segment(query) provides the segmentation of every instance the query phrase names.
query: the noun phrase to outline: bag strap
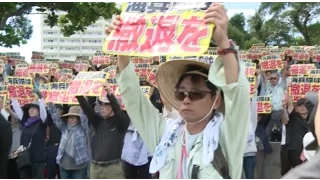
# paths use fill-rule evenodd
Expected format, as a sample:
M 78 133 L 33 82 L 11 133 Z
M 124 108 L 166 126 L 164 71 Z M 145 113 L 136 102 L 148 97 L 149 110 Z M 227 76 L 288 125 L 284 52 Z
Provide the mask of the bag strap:
M 32 134 L 28 145 L 27 149 L 29 149 L 32 143 L 33 138 L 35 133 L 38 128 L 38 127 L 41 123 L 42 122 L 38 123 L 37 123 L 34 128 L 32 132 Z M 40 119 L 40 121 L 41 121 L 41 120 Z
M 213 166 L 219 173 L 223 178 L 224 179 L 231 179 L 231 178 L 229 174 L 228 164 L 222 152 L 220 145 L 219 145 L 217 149 L 214 152 L 214 160 L 211 162 Z

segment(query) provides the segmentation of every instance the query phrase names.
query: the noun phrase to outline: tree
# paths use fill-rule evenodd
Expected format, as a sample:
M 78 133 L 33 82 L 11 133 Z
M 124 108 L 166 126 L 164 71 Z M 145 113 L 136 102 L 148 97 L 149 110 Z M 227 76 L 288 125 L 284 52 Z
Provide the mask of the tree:
M 44 22 L 51 27 L 56 26 L 60 26 L 61 30 L 65 36 L 70 36 L 78 31 L 83 31 L 90 25 L 96 22 L 101 16 L 105 19 L 110 19 L 113 14 L 117 14 L 120 12 L 115 3 L 107 3 L 99 2 L 97 3 L 85 2 L 19 2 L 7 2 L 1 3 L 0 10 L 0 45 L 6 47 L 11 47 L 14 45 L 18 45 L 25 44 L 26 42 L 31 36 L 33 28 L 30 21 L 26 15 L 31 14 L 32 10 L 36 7 L 36 14 L 47 14 L 47 18 Z M 58 11 L 64 11 L 68 14 L 59 17 L 56 13 Z
M 306 45 L 312 45 L 312 37 L 314 33 L 315 28 L 312 29 L 312 24 L 315 23 L 311 21 L 320 17 L 320 2 L 277 2 L 273 3 L 269 2 L 262 2 L 259 9 L 259 13 L 268 13 L 281 24 L 282 23 L 288 24 L 292 28 L 296 29 L 301 34 L 305 41 Z

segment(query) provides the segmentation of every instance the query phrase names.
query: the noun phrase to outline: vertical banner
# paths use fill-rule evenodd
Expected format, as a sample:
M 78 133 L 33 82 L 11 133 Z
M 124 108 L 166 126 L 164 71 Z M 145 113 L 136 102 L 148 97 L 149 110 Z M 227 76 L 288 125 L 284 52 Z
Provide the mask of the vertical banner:
M 83 71 L 78 73 L 78 74 L 72 81 L 69 85 L 69 87 L 67 91 L 68 94 L 74 96 L 100 96 L 102 92 L 103 88 L 102 85 L 107 82 L 108 77 L 107 73 L 101 71 L 89 72 L 83 72 Z
M 247 62 L 245 64 L 245 74 L 250 84 L 250 95 L 252 96 L 254 93 L 256 82 L 256 74 L 255 76 L 256 70 L 256 65 L 255 63 Z
M 268 96 L 258 96 L 257 99 L 257 104 L 258 114 L 270 114 L 272 111 L 272 107 L 270 98 L 272 97 Z
M 35 99 L 35 97 L 33 93 L 32 94 L 33 86 L 32 79 L 30 78 L 23 78 L 13 77 L 9 76 L 8 78 L 7 76 L 8 90 L 8 96 L 10 99 L 13 98 L 17 99 L 21 106 L 33 102 Z
M 107 53 L 122 55 L 139 56 L 179 55 L 200 55 L 205 53 L 209 46 L 214 25 L 205 23 L 204 18 L 206 9 L 213 3 L 210 2 L 132 2 L 128 3 L 124 3 L 122 7 L 122 24 L 117 31 L 113 31 L 107 38 L 104 44 L 103 50 Z

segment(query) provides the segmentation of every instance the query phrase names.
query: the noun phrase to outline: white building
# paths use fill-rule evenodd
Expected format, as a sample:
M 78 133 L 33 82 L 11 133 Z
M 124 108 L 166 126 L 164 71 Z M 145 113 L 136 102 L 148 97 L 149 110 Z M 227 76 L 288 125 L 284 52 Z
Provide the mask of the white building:
M 45 15 L 41 15 L 41 50 L 47 58 L 53 59 L 68 60 L 75 60 L 76 56 L 91 56 L 98 50 L 102 50 L 103 41 L 106 36 L 104 30 L 105 25 L 111 22 L 103 19 L 99 19 L 96 23 L 91 25 L 83 32 L 78 32 L 73 35 L 69 37 L 64 37 L 62 32 L 60 32 L 60 28 L 56 26 L 52 28 L 48 26 L 43 22 L 46 18 Z

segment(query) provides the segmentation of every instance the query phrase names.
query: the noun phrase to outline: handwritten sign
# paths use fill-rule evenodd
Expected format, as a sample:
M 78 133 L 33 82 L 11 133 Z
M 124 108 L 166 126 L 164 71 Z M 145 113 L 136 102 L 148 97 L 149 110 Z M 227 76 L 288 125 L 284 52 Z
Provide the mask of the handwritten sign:
M 70 84 L 68 89 L 67 92 L 69 95 L 76 96 L 100 96 L 102 89 L 103 89 L 102 84 L 106 83 L 106 79 L 108 78 L 107 73 L 99 71 L 93 72 L 83 72 L 83 71 L 78 73 L 78 74 L 73 80 Z
M 248 50 L 247 53 L 247 59 L 253 59 L 251 60 L 260 59 L 263 55 L 263 53 L 261 51 L 257 50 Z
M 55 82 L 53 83 L 49 83 L 49 89 L 48 94 L 46 98 L 46 102 L 52 102 L 58 104 L 78 104 L 78 102 L 76 98 L 74 96 L 67 94 L 67 90 L 69 86 L 69 83 L 63 82 Z
M 314 69 L 316 68 L 314 64 L 293 64 L 295 65 L 291 65 L 289 70 L 290 72 L 290 74 L 291 76 L 306 75 L 308 74 L 309 70 Z
M 209 46 L 214 24 L 206 24 L 204 20 L 205 11 L 212 3 L 198 2 L 131 2 L 123 4 L 122 20 L 122 24 L 117 31 L 113 31 L 107 38 L 103 48 L 105 52 L 122 55 L 141 56 L 175 55 L 200 55 L 204 53 Z
M 59 79 L 63 76 L 70 76 L 68 77 L 72 78 L 72 73 L 73 75 L 72 69 L 57 69 L 55 73 L 56 80 L 57 79 Z
M 283 69 L 283 63 L 280 56 L 278 55 L 272 54 L 274 55 L 267 55 L 262 57 L 260 62 L 261 70 L 261 71 L 274 70 L 279 69 Z
M 270 98 L 272 97 L 268 96 L 258 96 L 257 99 L 257 104 L 258 114 L 270 114 L 272 111 L 272 107 Z
M 139 77 L 139 78 L 144 80 L 145 79 L 146 79 L 148 74 L 150 74 L 151 70 L 150 64 L 135 64 L 135 71 Z
M 35 99 L 35 97 L 33 93 L 32 92 L 33 88 L 32 79 L 30 78 L 26 78 L 10 77 L 11 76 L 7 77 L 8 89 L 8 94 L 9 98 L 13 98 L 17 99 L 20 105 L 22 106 L 29 103 L 33 102 Z
M 30 73 L 37 74 L 35 73 L 42 74 L 48 74 L 50 70 L 50 63 L 44 62 L 38 62 L 40 63 L 35 63 L 29 64 L 29 73 Z
M 316 92 L 320 90 L 320 77 L 301 77 L 291 76 L 290 79 L 289 93 L 293 98 L 294 102 L 295 101 L 299 98 L 303 97 L 307 92 L 311 91 Z

